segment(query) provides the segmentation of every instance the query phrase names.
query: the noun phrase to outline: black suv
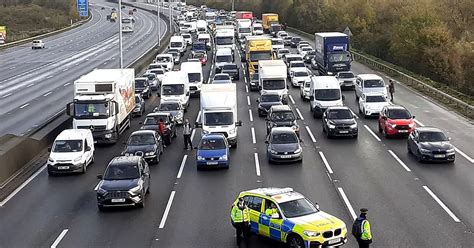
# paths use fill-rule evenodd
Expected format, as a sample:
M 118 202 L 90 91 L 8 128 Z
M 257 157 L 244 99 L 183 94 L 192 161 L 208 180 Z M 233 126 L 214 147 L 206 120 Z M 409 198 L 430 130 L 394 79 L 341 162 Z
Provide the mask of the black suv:
M 163 153 L 163 146 L 161 137 L 158 133 L 153 130 L 140 130 L 132 133 L 126 143 L 123 144 L 127 145 L 122 153 L 122 155 L 130 156 L 135 155 L 144 157 L 147 162 L 154 163 L 159 163 L 161 154 Z
M 226 64 L 222 67 L 221 72 L 222 73 L 228 74 L 232 79 L 233 80 L 238 80 L 240 79 L 239 70 L 238 66 L 234 63 L 229 63 L 227 64 Z
M 292 48 L 296 48 L 301 40 L 301 38 L 299 37 L 292 37 L 290 45 Z
M 159 112 L 157 113 L 151 113 L 147 115 L 145 120 L 142 124 L 141 122 L 139 123 L 143 126 L 139 129 L 152 130 L 153 130 L 159 133 L 159 123 L 160 119 L 162 119 L 164 123 L 165 127 L 165 131 L 163 135 L 163 140 L 166 145 L 167 145 L 171 144 L 172 138 L 176 138 L 177 134 L 176 133 L 176 124 L 173 117 L 172 117 L 170 113 Z
M 140 78 L 135 78 L 135 92 L 136 94 L 140 94 L 143 98 L 147 99 L 151 97 L 152 94 L 151 89 L 148 82 L 148 78 L 142 77 Z
M 291 127 L 296 133 L 299 137 L 299 125 L 297 124 L 297 120 L 299 119 L 288 105 L 276 105 L 271 107 L 268 113 L 266 121 L 267 132 L 267 136 L 268 135 L 273 127 Z
M 250 85 L 250 90 L 253 91 L 258 91 L 259 89 L 259 75 L 257 72 L 253 74 L 250 78 L 249 87 Z
M 272 106 L 277 105 L 283 105 L 280 95 L 277 93 L 263 93 L 260 98 L 256 100 L 258 104 L 258 115 L 261 116 L 267 116 L 268 112 Z
M 353 114 L 348 107 L 330 107 L 323 113 L 322 120 L 323 127 L 323 131 L 328 138 L 335 136 L 347 136 L 355 138 L 359 137 L 358 136 L 358 126 Z
M 96 191 L 98 208 L 102 211 L 105 207 L 118 206 L 132 206 L 145 207 L 145 195 L 149 192 L 150 182 L 150 173 L 148 165 L 142 157 L 138 156 L 121 156 L 113 158 L 106 168 L 104 175 L 98 175 L 99 183 Z

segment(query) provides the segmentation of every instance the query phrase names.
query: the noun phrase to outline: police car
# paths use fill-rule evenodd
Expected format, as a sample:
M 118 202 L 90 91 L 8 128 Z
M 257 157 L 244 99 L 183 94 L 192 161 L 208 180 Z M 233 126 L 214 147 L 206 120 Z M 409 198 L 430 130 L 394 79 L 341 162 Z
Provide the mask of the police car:
M 302 195 L 291 188 L 260 188 L 241 192 L 234 203 L 235 204 L 241 196 L 249 208 L 251 225 L 250 226 L 252 233 L 267 237 L 287 244 L 290 247 L 304 247 L 308 248 L 324 246 L 339 246 L 347 243 L 347 229 L 345 223 L 341 220 L 331 215 L 320 210 L 318 205 L 314 204 Z M 266 210 L 272 208 L 276 210 L 271 211 L 271 216 L 265 214 Z

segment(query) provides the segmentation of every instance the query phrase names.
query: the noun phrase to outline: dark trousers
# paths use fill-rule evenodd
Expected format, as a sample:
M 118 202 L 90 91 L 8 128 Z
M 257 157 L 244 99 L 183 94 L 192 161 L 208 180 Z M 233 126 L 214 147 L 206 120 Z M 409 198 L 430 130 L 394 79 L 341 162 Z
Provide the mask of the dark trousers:
M 191 139 L 191 135 L 189 134 L 185 134 L 183 135 L 184 139 L 184 143 L 185 149 L 187 149 L 189 144 L 191 150 L 192 148 L 193 150 L 193 147 Z
M 235 223 L 236 233 L 236 237 L 237 245 L 240 247 L 242 236 L 243 236 L 246 247 L 249 247 L 250 228 L 250 227 L 247 223 L 243 222 L 241 223 Z
M 394 92 L 390 92 L 391 99 L 392 103 L 394 99 Z
M 370 242 L 366 240 L 357 239 L 357 243 L 358 241 L 359 248 L 369 248 Z

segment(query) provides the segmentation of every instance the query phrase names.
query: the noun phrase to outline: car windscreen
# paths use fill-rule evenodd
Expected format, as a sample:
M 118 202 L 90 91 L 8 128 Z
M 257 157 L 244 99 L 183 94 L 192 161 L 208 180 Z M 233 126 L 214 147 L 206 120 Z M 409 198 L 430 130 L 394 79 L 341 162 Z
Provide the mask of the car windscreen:
M 251 33 L 251 28 L 239 28 L 239 33 Z
M 274 111 L 271 116 L 271 120 L 277 122 L 284 122 L 293 121 L 295 120 L 295 116 L 293 112 L 291 111 Z
M 230 77 L 227 75 L 215 75 L 214 80 L 230 80 Z
M 262 95 L 261 98 L 261 102 L 279 102 L 280 100 L 280 96 L 278 95 L 269 94 L 265 95 Z
M 272 40 L 272 45 L 284 45 L 283 42 L 283 40 Z
M 113 164 L 109 165 L 106 171 L 104 176 L 104 180 L 125 180 L 136 179 L 140 177 L 139 174 L 139 169 L 137 164 L 117 163 L 119 164 Z
M 295 63 L 291 63 L 291 68 L 301 67 L 305 67 L 305 64 L 302 62 L 297 62 Z
M 146 118 L 143 124 L 144 125 L 158 125 L 161 118 L 163 120 L 166 125 L 167 121 L 167 116 L 163 115 L 164 116 L 154 115 L 156 116 L 148 117 Z
M 252 76 L 252 79 L 250 80 L 256 81 L 254 80 L 259 80 L 259 74 L 258 73 L 254 73 Z
M 157 57 L 156 60 L 157 63 L 167 63 L 171 61 L 169 57 Z
M 419 135 L 419 141 L 422 142 L 438 142 L 447 141 L 449 140 L 443 132 L 420 132 Z
M 230 55 L 220 55 L 216 56 L 216 62 L 222 63 L 225 62 L 232 62 L 232 56 Z
M 293 37 L 292 40 L 292 42 L 299 43 L 297 42 L 301 41 L 301 38 L 297 37 Z
M 286 85 L 285 84 L 285 80 L 263 80 L 262 84 L 262 88 L 266 90 L 276 90 L 285 89 Z
M 170 47 L 182 47 L 182 42 L 171 42 L 170 45 Z
M 145 74 L 142 76 L 148 78 L 148 80 L 154 80 L 156 77 L 156 75 L 151 73 L 146 73 L 148 74 Z
M 164 71 L 160 69 L 161 70 L 150 70 L 150 72 L 155 73 L 157 75 L 163 75 L 164 73 Z
M 232 125 L 234 122 L 233 117 L 233 113 L 231 112 L 212 112 L 208 113 L 205 113 L 205 125 L 209 126 L 213 126 Z
M 367 96 L 366 98 L 366 102 L 385 102 L 388 100 L 383 96 Z
M 384 84 L 382 80 L 366 80 L 362 83 L 364 83 L 364 87 L 367 88 L 371 88 L 384 87 Z
M 286 218 L 293 218 L 307 215 L 315 213 L 319 212 L 318 211 L 318 209 L 310 202 L 307 199 L 304 198 L 281 203 L 279 204 L 280 208 Z
M 393 119 L 410 119 L 411 117 L 411 115 L 407 110 L 403 109 L 389 109 L 387 114 L 388 118 Z
M 305 77 L 309 76 L 308 72 L 304 71 L 296 71 L 294 74 L 295 77 Z
M 311 47 L 307 46 L 304 47 L 300 50 L 305 51 L 309 51 L 313 50 Z
M 288 54 L 291 52 L 289 50 L 285 49 L 281 49 L 277 52 L 280 54 Z
M 341 93 L 339 89 L 316 89 L 314 92 L 314 97 L 316 100 L 323 101 L 333 101 L 341 99 Z
M 222 69 L 225 70 L 238 70 L 238 68 L 236 64 L 227 64 L 223 66 Z
M 83 141 L 81 140 L 56 140 L 52 149 L 52 152 L 79 152 L 83 150 Z
M 271 60 L 272 58 L 272 56 L 270 52 L 269 51 L 267 52 L 263 51 L 265 52 L 250 52 L 250 60 L 253 62 L 261 60 Z
M 329 57 L 329 61 L 332 62 L 336 62 L 334 63 L 341 62 L 347 62 L 351 60 L 351 57 L 349 53 L 341 53 L 337 54 L 331 54 Z
M 157 112 L 162 111 L 175 111 L 180 109 L 180 105 L 179 102 L 164 102 L 160 104 Z
M 353 117 L 351 111 L 347 109 L 333 109 L 329 111 L 328 111 L 327 115 L 328 119 L 352 119 Z
M 180 95 L 184 94 L 184 84 L 175 84 L 171 85 L 162 85 L 162 95 Z
M 190 83 L 194 83 L 202 81 L 201 80 L 201 74 L 199 73 L 188 73 L 188 80 Z
M 215 150 L 226 149 L 226 147 L 225 142 L 223 138 L 204 138 L 200 141 L 199 148 L 201 150 Z
M 232 45 L 233 43 L 233 37 L 216 37 L 216 44 L 219 45 Z
M 354 78 L 354 74 L 350 72 L 342 72 L 338 74 L 339 78 Z
M 273 144 L 289 144 L 298 143 L 298 139 L 295 133 L 289 132 L 278 132 L 273 134 L 272 133 L 271 142 Z
M 151 145 L 155 144 L 155 139 L 154 135 L 150 134 L 135 134 L 131 136 L 130 137 L 127 144 L 131 146 L 136 146 Z
M 283 38 L 288 36 L 288 34 L 286 33 L 280 33 L 279 36 Z
M 145 80 L 135 80 L 135 86 L 136 90 L 138 88 L 145 88 Z
M 90 102 L 76 102 L 74 105 L 74 109 L 75 117 L 78 118 L 107 118 L 109 115 L 109 107 L 108 103 L 104 103 L 96 102 L 98 103 Z
M 140 98 L 137 94 L 135 97 L 135 101 L 137 105 L 139 105 L 141 100 L 140 99 Z

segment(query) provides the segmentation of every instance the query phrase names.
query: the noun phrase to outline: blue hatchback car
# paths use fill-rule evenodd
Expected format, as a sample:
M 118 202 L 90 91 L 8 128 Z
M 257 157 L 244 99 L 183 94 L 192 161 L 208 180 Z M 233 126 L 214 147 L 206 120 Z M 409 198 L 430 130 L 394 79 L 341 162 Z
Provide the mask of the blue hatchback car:
M 223 134 L 207 134 L 202 137 L 197 150 L 196 157 L 197 165 L 197 169 L 210 168 L 218 168 L 220 167 L 229 168 L 230 158 L 229 146 L 227 140 Z

